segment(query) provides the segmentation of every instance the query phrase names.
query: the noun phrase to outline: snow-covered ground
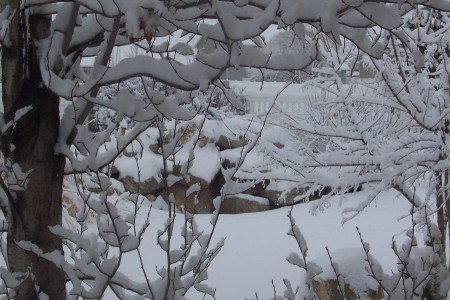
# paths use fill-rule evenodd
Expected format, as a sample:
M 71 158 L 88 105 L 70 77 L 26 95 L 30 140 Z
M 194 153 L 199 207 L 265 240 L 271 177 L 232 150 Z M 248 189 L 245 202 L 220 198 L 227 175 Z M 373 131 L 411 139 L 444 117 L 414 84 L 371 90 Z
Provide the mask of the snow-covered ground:
M 273 281 L 278 295 L 282 295 L 284 290 L 283 279 L 288 278 L 294 286 L 301 282 L 304 275 L 302 270 L 289 264 L 285 258 L 292 252 L 300 253 L 295 239 L 287 234 L 290 225 L 287 215 L 291 207 L 280 208 L 280 209 L 257 213 L 232 215 L 220 215 L 213 237 L 213 244 L 222 238 L 226 238 L 225 245 L 210 267 L 206 283 L 216 289 L 216 300 L 241 299 L 255 299 L 257 293 L 258 299 L 270 299 L 274 294 Z M 411 228 L 410 205 L 406 200 L 393 191 L 383 192 L 374 203 L 353 219 L 343 224 L 343 209 L 355 205 L 369 193 L 363 190 L 362 192 L 332 197 L 328 208 L 314 215 L 309 211 L 314 202 L 300 204 L 293 207 L 292 214 L 296 222 L 306 239 L 308 246 L 308 261 L 321 261 L 327 263 L 325 246 L 332 252 L 340 250 L 338 256 L 355 253 L 354 248 L 362 249 L 356 226 L 359 227 L 365 241 L 371 244 L 371 253 L 381 264 L 385 274 L 397 268 L 395 256 L 391 248 L 392 239 L 401 242 L 406 239 L 405 230 Z M 166 261 L 165 253 L 157 245 L 157 231 L 163 228 L 169 212 L 152 209 L 150 216 L 150 226 L 145 234 L 140 248 L 146 272 L 153 279 L 157 279 L 156 266 L 163 267 Z M 133 252 L 125 254 L 120 270 L 137 282 L 143 282 L 143 276 L 137 253 Z M 211 214 L 194 216 L 198 227 L 206 233 L 210 231 Z M 178 231 L 184 220 L 184 215 L 180 214 L 176 216 L 173 245 L 182 241 Z M 143 223 L 149 204 L 138 212 L 137 223 Z M 199 293 L 187 294 L 187 299 L 203 299 Z M 107 291 L 103 299 L 115 299 L 111 291 Z M 353 267 L 363 271 L 362 265 Z M 131 209 L 125 204 L 124 209 Z M 91 222 L 90 227 L 96 227 Z
M 214 236 L 215 242 L 225 236 L 225 246 L 211 266 L 207 283 L 212 287 L 217 289 L 216 294 L 218 300 L 241 299 L 254 299 L 256 292 L 259 299 L 267 299 L 273 296 L 272 279 L 278 294 L 282 295 L 284 289 L 283 278 L 289 278 L 294 285 L 300 282 L 303 271 L 289 264 L 285 259 L 288 254 L 299 251 L 294 238 L 286 234 L 289 228 L 289 221 L 287 214 L 290 208 L 286 208 L 258 213 L 234 215 L 221 215 Z M 396 192 L 391 191 L 381 194 L 374 204 L 352 220 L 342 225 L 342 210 L 346 207 L 353 206 L 367 194 L 363 192 L 333 197 L 330 202 L 330 207 L 315 215 L 310 213 L 311 203 L 300 204 L 293 208 L 293 215 L 308 244 L 308 259 L 315 260 L 327 254 L 325 249 L 327 245 L 331 252 L 341 249 L 362 248 L 356 228 L 358 226 L 366 242 L 371 244 L 371 252 L 383 267 L 385 274 L 396 268 L 396 260 L 391 248 L 392 238 L 401 241 L 405 239 L 404 231 L 412 226 L 408 213 L 410 206 L 406 200 L 398 196 Z M 153 210 L 150 218 L 151 223 L 141 247 L 147 271 L 155 273 L 155 265 L 162 267 L 165 261 L 164 253 L 156 244 L 156 230 L 162 228 L 168 212 Z M 138 278 L 140 268 L 136 254 L 130 254 L 121 270 L 133 278 Z M 211 215 L 196 215 L 195 219 L 200 228 L 209 229 Z M 180 215 L 177 218 L 180 226 L 184 216 Z M 202 299 L 198 294 L 188 299 Z

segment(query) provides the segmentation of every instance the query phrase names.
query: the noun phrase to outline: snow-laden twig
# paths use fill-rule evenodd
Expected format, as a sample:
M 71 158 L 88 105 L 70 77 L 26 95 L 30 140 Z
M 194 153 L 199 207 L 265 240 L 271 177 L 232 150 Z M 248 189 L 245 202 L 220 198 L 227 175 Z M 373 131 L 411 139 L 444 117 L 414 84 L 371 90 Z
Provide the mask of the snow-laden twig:
M 319 275 L 322 271 L 321 267 L 316 264 L 312 262 L 307 262 L 307 255 L 308 247 L 306 241 L 299 228 L 296 224 L 293 215 L 292 217 L 293 206 L 289 211 L 287 216 L 289 219 L 290 224 L 290 228 L 287 235 L 294 237 L 296 241 L 301 254 L 301 258 L 297 253 L 293 252 L 288 255 L 287 260 L 290 264 L 297 266 L 302 269 L 306 272 L 305 282 L 306 287 L 306 291 L 302 291 L 303 299 L 307 300 L 311 300 L 316 299 L 316 297 L 313 286 L 313 281 L 315 277 Z M 285 294 L 284 296 L 288 299 L 295 299 L 300 290 L 300 286 L 294 291 L 289 280 L 285 279 L 284 280 L 286 287 Z

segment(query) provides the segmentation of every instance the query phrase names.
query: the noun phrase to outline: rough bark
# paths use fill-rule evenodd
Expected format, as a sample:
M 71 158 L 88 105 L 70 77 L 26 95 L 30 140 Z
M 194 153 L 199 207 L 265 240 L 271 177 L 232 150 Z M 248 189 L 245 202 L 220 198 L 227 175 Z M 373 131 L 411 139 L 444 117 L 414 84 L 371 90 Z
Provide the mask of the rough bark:
M 445 221 L 447 227 L 447 231 L 448 239 L 447 246 L 450 250 L 450 221 L 449 223 L 450 217 L 450 201 L 446 192 L 444 200 L 445 204 L 445 218 L 444 223 Z M 445 174 L 444 181 L 444 186 L 447 187 L 448 185 L 449 175 L 449 171 L 447 170 L 443 173 Z M 450 271 L 450 261 L 449 263 L 448 261 L 447 266 L 449 269 Z
M 436 172 L 436 176 L 438 183 L 436 189 L 436 196 L 437 220 L 437 224 L 441 235 L 440 238 L 441 251 L 440 255 L 443 263 L 446 261 L 445 257 L 446 233 L 446 229 L 444 209 L 445 209 L 444 204 L 444 200 L 445 194 L 444 190 L 445 188 L 443 180 L 443 174 L 440 172 Z
M 61 224 L 62 218 L 62 184 L 64 164 L 64 158 L 54 154 L 54 146 L 57 140 L 59 125 L 59 98 L 43 86 L 37 56 L 37 41 L 48 36 L 51 20 L 44 16 L 32 16 L 27 19 L 26 12 L 16 13 L 9 29 L 11 41 L 10 47 L 2 46 L 3 100 L 6 122 L 13 120 L 16 112 L 23 107 L 32 106 L 30 110 L 9 130 L 2 135 L 1 148 L 6 160 L 19 166 L 23 172 L 31 171 L 27 178 L 25 189 L 11 192 L 9 203 L 8 232 L 8 260 L 10 271 L 25 273 L 24 280 L 16 290 L 16 299 L 38 299 L 41 292 L 46 294 L 51 299 L 65 299 L 65 284 L 64 273 L 52 263 L 20 248 L 16 243 L 23 240 L 32 242 L 45 252 L 62 251 L 62 240 L 49 231 L 49 226 Z M 13 7 L 17 7 L 18 1 L 9 1 Z M 31 270 L 32 276 L 28 275 Z

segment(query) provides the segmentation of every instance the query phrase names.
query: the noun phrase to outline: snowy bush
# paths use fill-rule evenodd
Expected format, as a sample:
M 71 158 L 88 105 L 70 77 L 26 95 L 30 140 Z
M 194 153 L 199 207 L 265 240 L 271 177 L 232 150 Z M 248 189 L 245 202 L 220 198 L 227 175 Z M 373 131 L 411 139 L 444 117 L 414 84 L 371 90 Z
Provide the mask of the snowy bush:
M 312 262 L 307 262 L 307 243 L 295 222 L 292 216 L 292 209 L 288 214 L 291 226 L 288 235 L 293 236 L 297 242 L 301 256 L 294 252 L 287 257 L 288 262 L 304 271 L 304 283 L 297 287 L 293 285 L 285 278 L 286 289 L 283 296 L 287 299 L 327 299 L 331 297 L 374 299 L 445 299 L 450 289 L 447 283 L 450 279 L 450 274 L 446 267 L 446 263 L 440 255 L 441 251 L 440 233 L 437 227 L 426 215 L 426 210 L 417 215 L 419 221 L 415 220 L 413 210 L 411 210 L 412 226 L 405 234 L 407 239 L 400 246 L 392 239 L 392 250 L 397 258 L 397 271 L 385 273 L 380 264 L 370 252 L 370 245 L 365 242 L 360 231 L 357 227 L 362 247 L 361 249 L 344 249 L 331 253 L 327 247 L 327 257 L 320 258 Z M 424 242 L 421 246 L 418 242 L 416 235 L 419 228 L 425 231 Z M 274 300 L 283 298 L 275 296 Z

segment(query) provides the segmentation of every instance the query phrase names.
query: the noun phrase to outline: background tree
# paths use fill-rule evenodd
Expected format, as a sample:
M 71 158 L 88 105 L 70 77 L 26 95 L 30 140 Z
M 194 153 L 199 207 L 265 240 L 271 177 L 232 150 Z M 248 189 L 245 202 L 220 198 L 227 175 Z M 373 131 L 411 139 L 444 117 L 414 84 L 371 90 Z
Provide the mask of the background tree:
M 386 40 L 389 44 L 382 59 L 370 58 L 371 67 L 376 69 L 378 74 L 375 78 L 366 80 L 355 80 L 349 85 L 343 85 L 336 72 L 343 61 L 349 56 L 342 52 L 325 52 L 327 56 L 340 57 L 340 59 L 328 59 L 328 75 L 312 82 L 320 81 L 330 97 L 324 101 L 313 104 L 309 113 L 302 121 L 289 123 L 297 130 L 311 139 L 319 139 L 323 146 L 313 152 L 308 145 L 299 146 L 302 159 L 297 160 L 296 164 L 301 172 L 300 185 L 309 187 L 304 198 L 325 187 L 330 187 L 331 193 L 316 203 L 316 208 L 322 208 L 332 194 L 347 192 L 363 185 L 371 190 L 370 195 L 356 207 L 347 209 L 347 221 L 372 203 L 382 191 L 393 188 L 400 192 L 418 212 L 428 206 L 427 214 L 438 213 L 438 224 L 441 231 L 440 246 L 440 253 L 444 256 L 446 229 L 443 222 L 444 206 L 447 206 L 448 184 L 446 177 L 448 160 L 448 129 L 449 81 L 447 49 L 448 45 L 448 26 L 443 24 L 431 30 L 432 24 L 438 24 L 435 18 L 438 12 L 425 10 L 420 7 L 407 16 L 414 19 L 417 12 L 427 12 L 423 26 L 405 26 L 398 31 L 374 33 L 375 37 Z M 424 194 L 415 192 L 419 188 L 427 190 Z M 430 204 L 437 204 L 435 209 L 429 209 Z
M 409 35 L 414 37 L 418 44 L 420 52 L 424 55 L 425 67 L 424 71 L 435 85 L 435 89 L 447 89 L 446 84 L 439 80 L 439 78 L 445 70 L 446 61 L 448 61 L 450 54 L 449 41 L 447 36 L 439 38 L 432 38 L 436 34 L 440 34 L 447 31 L 448 13 L 422 7 L 420 7 L 410 14 L 407 24 L 409 30 Z M 436 197 L 437 223 L 441 234 L 442 248 L 445 249 L 446 233 L 446 223 L 448 219 L 448 211 L 450 207 L 447 205 L 448 201 L 444 186 L 448 181 L 448 171 L 439 172 L 439 170 L 436 175 L 437 184 L 435 193 Z M 448 155 L 444 152 L 442 152 L 443 160 Z M 447 75 L 441 79 L 448 80 Z M 441 255 L 445 255 L 444 251 Z

